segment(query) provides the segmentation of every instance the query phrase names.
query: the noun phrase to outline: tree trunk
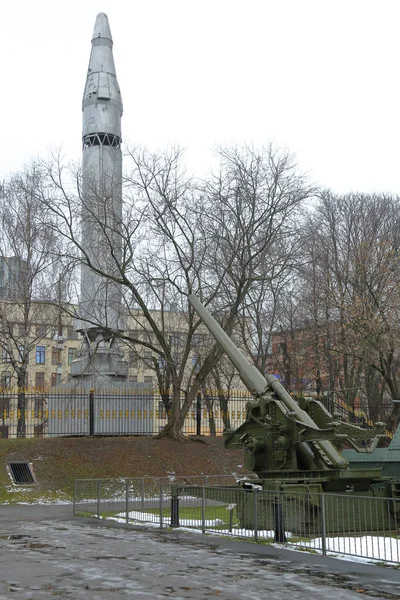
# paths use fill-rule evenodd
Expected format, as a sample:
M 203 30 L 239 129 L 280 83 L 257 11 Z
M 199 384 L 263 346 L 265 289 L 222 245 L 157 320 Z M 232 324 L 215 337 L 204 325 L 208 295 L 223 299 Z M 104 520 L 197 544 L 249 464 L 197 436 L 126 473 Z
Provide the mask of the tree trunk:
M 164 408 L 168 416 L 169 412 L 170 414 L 171 406 L 171 399 L 169 391 L 165 391 L 165 390 L 160 393 Z
M 170 404 L 170 409 L 168 413 L 168 421 L 166 425 L 163 429 L 158 435 L 158 437 L 170 437 L 177 440 L 182 441 L 187 441 L 187 437 L 182 433 L 181 417 L 180 398 L 180 390 L 173 387 L 173 394 L 172 401 Z
M 204 395 L 204 399 L 207 410 L 210 436 L 216 437 L 216 428 L 215 417 L 213 407 L 213 400 L 212 396 L 205 394 Z
M 229 395 L 226 395 L 221 392 L 218 396 L 220 409 L 222 414 L 222 418 L 224 426 L 224 429 L 229 430 L 231 427 L 229 412 Z
M 26 438 L 26 421 L 25 417 L 26 407 L 26 395 L 24 391 L 20 388 L 18 388 L 18 402 L 17 406 L 18 410 L 17 436 L 19 438 Z

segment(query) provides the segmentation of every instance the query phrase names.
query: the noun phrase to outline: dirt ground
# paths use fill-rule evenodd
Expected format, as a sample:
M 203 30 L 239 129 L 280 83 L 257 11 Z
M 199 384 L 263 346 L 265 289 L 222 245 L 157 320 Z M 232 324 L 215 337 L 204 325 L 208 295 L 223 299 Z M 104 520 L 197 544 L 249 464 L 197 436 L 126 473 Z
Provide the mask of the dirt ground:
M 225 449 L 222 437 L 211 437 L 192 438 L 187 442 L 183 443 L 163 438 L 159 439 L 148 436 L 136 437 L 89 437 L 0 440 L 0 486 L 10 486 L 10 477 L 7 471 L 7 462 L 31 462 L 37 482 L 36 491 L 62 490 L 69 494 L 73 486 L 73 480 L 81 478 L 104 478 L 154 476 L 165 476 L 172 473 L 179 475 L 195 475 L 246 474 L 243 465 L 243 450 Z

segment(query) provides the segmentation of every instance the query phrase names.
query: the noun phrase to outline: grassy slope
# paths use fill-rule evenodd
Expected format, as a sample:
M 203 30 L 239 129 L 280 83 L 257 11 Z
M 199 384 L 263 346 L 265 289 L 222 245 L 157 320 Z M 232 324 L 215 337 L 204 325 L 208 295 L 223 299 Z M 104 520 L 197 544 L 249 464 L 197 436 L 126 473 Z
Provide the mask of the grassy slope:
M 157 439 L 146 436 L 139 437 L 123 437 L 61 438 L 0 440 L 0 503 L 10 502 L 33 501 L 38 498 L 56 499 L 71 498 L 74 479 L 85 478 L 164 476 L 171 472 L 179 475 L 220 474 L 243 473 L 243 454 L 241 450 L 225 450 L 222 438 L 202 438 L 203 441 L 190 441 L 184 444 L 168 439 Z M 7 462 L 31 462 L 38 485 L 21 487 L 13 485 L 7 470 Z

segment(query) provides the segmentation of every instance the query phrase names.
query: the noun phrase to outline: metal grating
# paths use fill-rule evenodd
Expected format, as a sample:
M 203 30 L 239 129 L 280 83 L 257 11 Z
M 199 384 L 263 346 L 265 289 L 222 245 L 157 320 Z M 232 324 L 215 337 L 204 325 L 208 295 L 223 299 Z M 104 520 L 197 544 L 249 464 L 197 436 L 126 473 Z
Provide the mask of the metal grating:
M 25 484 L 34 484 L 35 482 L 31 468 L 28 463 L 15 463 L 9 463 L 10 472 L 13 478 L 14 483 L 18 485 Z

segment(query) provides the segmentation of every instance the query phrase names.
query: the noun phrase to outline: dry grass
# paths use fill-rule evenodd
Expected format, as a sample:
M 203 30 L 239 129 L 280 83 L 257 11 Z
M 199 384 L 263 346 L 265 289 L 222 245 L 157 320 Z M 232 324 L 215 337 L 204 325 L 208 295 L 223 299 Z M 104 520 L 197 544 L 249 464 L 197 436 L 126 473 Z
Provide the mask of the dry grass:
M 84 478 L 164 476 L 172 472 L 178 475 L 220 474 L 243 473 L 247 472 L 241 467 L 244 453 L 240 450 L 226 450 L 222 438 L 193 438 L 185 443 L 163 438 L 159 439 L 148 436 L 138 437 L 92 437 L 0 440 L 0 502 L 33 501 L 38 498 L 46 498 L 50 499 L 72 497 L 73 483 L 75 479 Z M 13 461 L 31 463 L 38 485 L 22 489 L 12 484 L 6 465 Z

